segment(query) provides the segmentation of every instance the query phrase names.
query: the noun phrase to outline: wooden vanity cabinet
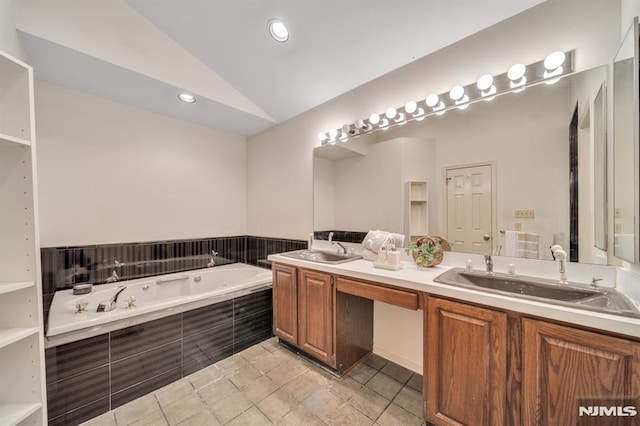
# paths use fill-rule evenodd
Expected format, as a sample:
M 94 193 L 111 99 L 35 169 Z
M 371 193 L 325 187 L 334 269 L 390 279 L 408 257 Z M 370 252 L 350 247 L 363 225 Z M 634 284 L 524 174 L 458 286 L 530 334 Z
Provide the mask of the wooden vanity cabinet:
M 506 395 L 507 383 L 507 314 L 438 298 L 427 297 L 425 315 L 425 336 L 423 393 L 425 397 L 425 418 L 430 422 L 441 425 L 505 425 L 507 405 Z
M 523 425 L 543 425 L 596 424 L 595 421 L 610 422 L 605 424 L 637 424 L 638 418 L 620 417 L 593 417 L 591 423 L 578 423 L 588 419 L 579 417 L 578 405 L 591 406 L 633 406 L 639 410 L 638 397 L 640 393 L 640 343 L 556 324 L 535 320 L 523 319 Z
M 276 336 L 299 349 L 308 355 L 342 373 L 348 370 L 373 350 L 373 301 L 354 295 L 338 292 L 336 288 L 336 278 L 332 274 L 275 263 L 273 267 L 273 331 Z

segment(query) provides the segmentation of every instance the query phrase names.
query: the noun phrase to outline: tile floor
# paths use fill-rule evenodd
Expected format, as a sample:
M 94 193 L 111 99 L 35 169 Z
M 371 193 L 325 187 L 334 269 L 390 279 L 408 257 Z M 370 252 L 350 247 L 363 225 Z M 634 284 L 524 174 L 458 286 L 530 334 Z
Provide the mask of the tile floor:
M 338 378 L 281 346 L 276 338 L 272 338 L 107 413 L 85 423 L 90 426 L 159 425 L 310 425 L 421 425 L 422 378 L 423 377 L 373 354 L 343 378 Z

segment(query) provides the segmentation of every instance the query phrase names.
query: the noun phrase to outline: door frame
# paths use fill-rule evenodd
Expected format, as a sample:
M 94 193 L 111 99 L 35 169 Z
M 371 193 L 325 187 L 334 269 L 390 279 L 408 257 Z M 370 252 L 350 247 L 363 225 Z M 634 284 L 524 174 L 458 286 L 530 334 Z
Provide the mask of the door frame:
M 490 161 L 448 166 L 443 167 L 442 183 L 443 197 L 443 222 L 444 226 L 443 233 L 445 238 L 448 238 L 448 198 L 447 175 L 448 171 L 464 168 L 485 166 L 489 166 L 491 171 L 491 205 L 492 209 L 491 216 L 491 249 L 490 253 L 492 253 L 497 243 L 499 235 L 497 227 L 497 160 L 492 160 Z

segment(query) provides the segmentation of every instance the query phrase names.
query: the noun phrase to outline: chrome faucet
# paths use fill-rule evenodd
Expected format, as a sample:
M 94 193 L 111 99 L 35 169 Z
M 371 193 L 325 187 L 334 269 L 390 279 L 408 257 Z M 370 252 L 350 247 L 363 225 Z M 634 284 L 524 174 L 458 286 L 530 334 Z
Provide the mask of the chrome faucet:
M 219 253 L 214 250 L 212 250 L 211 253 L 211 255 L 209 263 L 208 262 L 207 267 L 214 267 L 215 265 L 215 261 L 214 257 L 218 255 L 218 254 Z
M 116 293 L 110 299 L 103 301 L 99 303 L 97 308 L 97 312 L 106 312 L 114 310 L 116 308 L 118 296 L 127 288 L 124 286 L 119 286 Z
M 108 283 L 113 283 L 118 281 L 120 279 L 115 268 L 112 272 L 111 276 L 106 279 L 105 282 Z
M 342 250 L 343 254 L 346 255 L 348 254 L 348 250 L 346 246 L 343 244 L 339 242 L 332 242 L 334 241 L 330 242 L 334 245 L 338 245 Z
M 493 262 L 492 258 L 490 254 L 486 254 L 484 255 L 486 268 L 486 273 L 490 275 L 494 274 L 493 267 Z

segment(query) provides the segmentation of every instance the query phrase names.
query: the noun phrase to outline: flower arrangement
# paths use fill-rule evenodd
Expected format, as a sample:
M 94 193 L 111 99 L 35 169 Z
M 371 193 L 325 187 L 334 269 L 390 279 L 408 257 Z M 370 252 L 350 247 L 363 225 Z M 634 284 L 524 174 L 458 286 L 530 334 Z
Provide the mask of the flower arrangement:
M 426 236 L 418 239 L 415 243 L 411 244 L 406 247 L 406 253 L 411 254 L 415 262 L 418 267 L 429 267 L 437 265 L 442 262 L 443 256 L 443 251 L 450 251 L 450 245 L 446 239 L 438 236 Z

